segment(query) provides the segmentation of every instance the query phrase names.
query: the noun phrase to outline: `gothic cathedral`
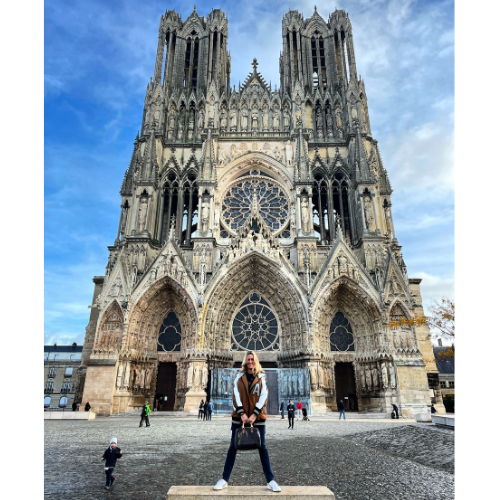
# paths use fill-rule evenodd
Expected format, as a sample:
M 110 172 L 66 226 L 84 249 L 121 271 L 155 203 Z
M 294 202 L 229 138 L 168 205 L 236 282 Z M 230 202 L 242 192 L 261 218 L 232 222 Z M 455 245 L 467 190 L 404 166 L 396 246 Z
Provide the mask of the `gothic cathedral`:
M 127 412 L 147 401 L 164 410 L 196 411 L 200 399 L 214 398 L 218 411 L 216 395 L 224 399 L 224 373 L 241 365 L 245 351 L 254 350 L 277 390 L 270 384 L 269 409 L 283 393 L 303 398 L 315 414 L 335 409 L 341 399 L 351 411 L 388 413 L 396 403 L 408 417 L 434 403 L 440 410 L 442 402 L 427 326 L 390 328 L 391 319 L 423 315 L 420 280 L 409 278 L 392 219 L 391 186 L 376 140 L 372 137 L 365 84 L 357 75 L 351 22 L 345 10 L 335 10 L 326 21 L 315 11 L 308 20 L 296 11 L 287 11 L 282 20 L 283 49 L 279 58 L 280 88 L 271 88 L 259 71 L 256 58 L 243 85 L 231 86 L 231 59 L 228 49 L 228 17 L 218 8 L 201 18 L 195 9 L 184 23 L 176 11 L 167 10 L 160 20 L 154 75 L 147 86 L 141 129 L 134 142 L 132 156 L 121 187 L 121 211 L 116 239 L 110 249 L 104 276 L 94 276 L 95 289 L 79 373 L 78 396 L 99 414 Z

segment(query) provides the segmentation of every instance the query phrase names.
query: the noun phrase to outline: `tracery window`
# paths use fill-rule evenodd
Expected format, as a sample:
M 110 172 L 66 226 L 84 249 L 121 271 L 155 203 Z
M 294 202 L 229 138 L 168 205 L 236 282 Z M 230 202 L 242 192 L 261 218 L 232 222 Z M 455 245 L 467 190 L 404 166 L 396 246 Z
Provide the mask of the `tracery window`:
M 174 311 L 170 311 L 164 319 L 160 327 L 158 340 L 157 351 L 164 352 L 181 351 L 181 334 L 182 334 L 180 321 Z
M 354 351 L 354 341 L 352 333 L 352 328 L 348 320 L 340 310 L 335 315 L 331 323 L 330 330 L 330 343 L 331 351 L 340 351 L 344 352 L 349 351 Z
M 282 188 L 271 178 L 263 178 L 259 171 L 252 171 L 250 176 L 234 181 L 229 187 L 224 196 L 222 204 L 222 221 L 226 231 L 236 234 L 237 228 L 243 225 L 252 212 L 252 205 L 256 208 L 268 227 L 276 235 L 284 230 L 289 221 L 289 201 Z
M 279 350 L 279 327 L 277 319 L 268 302 L 258 292 L 252 292 L 248 296 L 242 303 L 233 320 L 232 329 L 232 350 L 243 351 L 249 350 L 262 351 L 269 350 L 274 351 Z

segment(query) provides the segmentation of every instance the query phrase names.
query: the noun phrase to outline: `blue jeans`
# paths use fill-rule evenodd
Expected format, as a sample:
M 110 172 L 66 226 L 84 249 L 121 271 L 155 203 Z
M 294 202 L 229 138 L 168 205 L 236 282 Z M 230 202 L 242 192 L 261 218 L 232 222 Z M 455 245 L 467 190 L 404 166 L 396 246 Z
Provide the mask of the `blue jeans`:
M 268 452 L 265 441 L 265 426 L 259 426 L 258 428 L 260 432 L 261 440 L 261 446 L 259 450 L 259 453 L 264 474 L 268 483 L 274 479 L 274 475 L 272 471 Z M 230 447 L 228 451 L 223 473 L 223 479 L 228 482 L 235 462 L 237 451 L 235 447 L 235 432 L 240 426 L 233 423 L 231 429 L 232 433 Z
M 344 420 L 346 419 L 345 412 L 345 410 L 340 410 L 339 419 L 340 420 L 342 416 L 343 413 L 344 416 Z

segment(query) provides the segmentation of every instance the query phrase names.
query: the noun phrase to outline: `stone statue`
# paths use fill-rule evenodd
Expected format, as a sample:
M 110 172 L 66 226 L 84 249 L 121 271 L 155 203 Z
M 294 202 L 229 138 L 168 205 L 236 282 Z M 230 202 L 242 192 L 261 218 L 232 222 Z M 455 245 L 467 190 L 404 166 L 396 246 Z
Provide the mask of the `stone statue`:
M 266 105 L 264 105 L 263 108 L 263 115 L 262 119 L 263 123 L 263 129 L 264 131 L 268 131 L 269 129 L 269 107 Z
M 130 375 L 130 363 L 127 363 L 126 365 L 125 372 L 125 376 L 123 384 L 123 386 L 128 388 L 129 387 Z
M 366 390 L 366 380 L 365 371 L 362 367 L 360 370 L 360 378 L 361 386 L 363 390 Z
M 311 384 L 311 388 L 314 390 L 316 390 L 317 389 L 318 379 L 316 366 L 311 366 L 310 368 L 309 366 Z
M 206 389 L 208 381 L 208 369 L 206 365 L 206 363 L 203 368 L 202 375 L 202 389 Z
M 387 232 L 390 239 L 392 236 L 392 229 L 390 219 L 390 209 L 387 205 L 387 207 L 384 207 L 384 212 L 386 224 Z
M 329 137 L 333 137 L 333 120 L 330 108 L 329 109 L 328 107 L 326 116 L 327 130 L 327 136 Z
M 279 109 L 277 104 L 276 103 L 273 107 L 273 113 L 272 111 L 273 121 L 273 130 L 275 131 L 279 131 L 280 127 L 280 116 Z
M 196 389 L 200 389 L 201 385 L 201 378 L 202 374 L 200 369 L 199 366 L 196 365 L 194 369 L 194 388 Z
M 304 197 L 301 197 L 301 216 L 302 228 L 303 232 L 308 233 L 309 231 L 309 208 L 308 199 L 306 196 L 302 196 Z
M 205 112 L 203 108 L 201 108 L 198 113 L 197 132 L 197 136 L 200 137 L 202 132 L 204 128 L 205 116 Z
M 202 203 L 201 210 L 201 226 L 202 232 L 206 232 L 208 230 L 209 214 L 209 204 L 207 200 L 208 199 L 204 199 Z
M 222 166 L 223 165 L 226 163 L 226 155 L 224 149 L 220 149 L 219 154 L 219 160 L 218 164 Z
M 364 371 L 366 378 L 366 382 L 368 391 L 370 391 L 372 388 L 372 382 L 371 371 L 369 367 L 366 367 L 365 366 Z
M 322 120 L 321 111 L 317 111 L 316 114 L 316 130 L 318 138 L 322 138 L 323 136 L 323 124 Z
M 237 113 L 235 109 L 231 109 L 230 114 L 230 131 L 232 132 L 236 131 L 237 127 Z
M 193 135 L 194 127 L 194 119 L 193 112 L 191 112 L 189 113 L 188 132 L 188 139 L 192 139 Z
M 150 369 L 148 369 L 146 373 L 145 387 L 148 391 L 149 390 L 151 386 L 152 371 L 151 367 Z
M 242 131 L 246 131 L 248 128 L 248 110 L 245 108 L 243 108 L 241 112 L 241 127 Z
M 391 279 L 391 283 L 392 293 L 395 294 L 399 294 L 400 292 L 398 283 L 394 276 L 393 275 Z
M 374 217 L 372 203 L 369 196 L 365 196 L 363 199 L 364 203 L 364 210 L 366 227 L 368 231 L 372 231 L 373 229 L 373 225 Z
M 337 106 L 335 109 L 335 113 L 336 125 L 337 129 L 341 129 L 342 127 L 342 115 L 340 106 Z
M 347 258 L 342 254 L 341 253 L 338 259 L 339 261 L 339 266 L 340 274 L 344 273 L 347 274 Z
M 252 122 L 251 126 L 254 130 L 258 128 L 258 113 L 256 108 L 253 108 L 252 110 L 252 114 L 251 116 Z
M 186 385 L 189 389 L 192 385 L 193 375 L 193 367 L 191 364 L 188 369 L 187 376 L 187 383 Z
M 227 127 L 227 117 L 225 109 L 223 109 L 221 113 L 220 124 L 220 126 L 221 130 L 225 131 Z
M 387 366 L 385 362 L 383 362 L 381 367 L 382 377 L 383 388 L 386 389 L 388 386 L 388 377 Z
M 376 389 L 379 387 L 379 380 L 378 371 L 375 365 L 372 369 L 372 376 L 373 388 Z
M 283 119 L 284 129 L 285 131 L 289 131 L 290 129 L 290 112 L 288 108 L 289 107 L 285 107 L 283 115 Z
M 393 363 L 389 363 L 389 370 L 390 384 L 391 388 L 395 389 L 397 387 L 395 373 L 394 365 Z
M 121 363 L 118 369 L 117 380 L 116 387 L 119 388 L 121 387 L 122 380 L 124 369 L 123 365 Z
M 146 223 L 146 216 L 147 212 L 148 198 L 143 197 L 145 198 L 141 198 L 139 207 L 138 222 L 138 232 L 140 232 L 144 231 Z

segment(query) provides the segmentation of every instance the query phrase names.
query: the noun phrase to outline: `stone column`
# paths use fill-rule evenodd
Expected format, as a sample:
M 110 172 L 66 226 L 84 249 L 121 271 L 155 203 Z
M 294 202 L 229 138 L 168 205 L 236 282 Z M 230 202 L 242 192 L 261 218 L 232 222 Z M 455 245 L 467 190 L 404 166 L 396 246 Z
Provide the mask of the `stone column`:
M 295 74 L 294 67 L 293 38 L 293 34 L 290 30 L 288 34 L 289 35 L 289 39 L 290 57 L 290 69 L 291 73 L 290 78 L 290 82 L 291 88 L 292 88 L 294 80 L 294 72 Z
M 210 31 L 209 42 L 209 48 L 208 55 L 209 53 L 208 62 L 208 81 L 209 83 L 212 77 L 212 68 L 213 48 L 213 42 L 214 32 Z

